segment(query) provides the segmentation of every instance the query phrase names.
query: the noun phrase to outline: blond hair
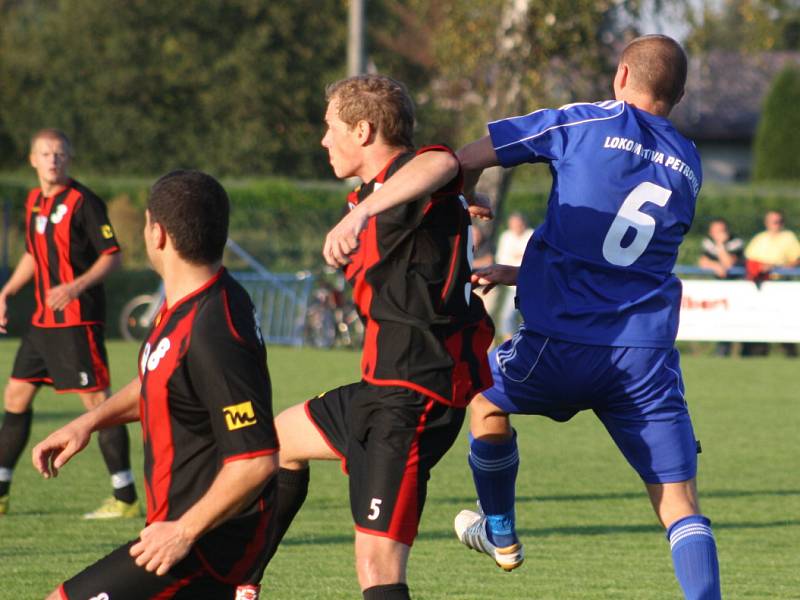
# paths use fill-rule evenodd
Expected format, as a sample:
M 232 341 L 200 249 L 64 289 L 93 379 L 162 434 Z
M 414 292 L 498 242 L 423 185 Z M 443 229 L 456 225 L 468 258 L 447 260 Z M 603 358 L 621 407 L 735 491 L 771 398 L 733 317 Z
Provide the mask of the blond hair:
M 39 129 L 31 138 L 30 147 L 32 153 L 35 143 L 40 139 L 58 140 L 58 141 L 62 142 L 64 148 L 68 155 L 72 157 L 72 146 L 70 140 L 64 132 L 58 129 L 52 128 Z
M 367 121 L 384 140 L 388 145 L 409 148 L 413 147 L 414 105 L 405 86 L 401 83 L 388 77 L 379 75 L 360 75 L 338 81 L 326 87 L 326 98 L 328 102 L 336 100 L 339 119 L 352 128 L 360 121 Z

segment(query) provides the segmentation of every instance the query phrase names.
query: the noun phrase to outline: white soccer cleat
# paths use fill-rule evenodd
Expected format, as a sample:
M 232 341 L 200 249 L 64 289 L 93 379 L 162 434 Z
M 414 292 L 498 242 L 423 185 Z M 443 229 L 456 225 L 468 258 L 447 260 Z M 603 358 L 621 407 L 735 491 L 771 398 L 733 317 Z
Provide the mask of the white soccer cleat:
M 488 538 L 486 531 L 486 517 L 482 514 L 469 510 L 463 510 L 455 517 L 454 527 L 457 536 L 462 543 L 473 550 L 484 553 L 493 558 L 498 566 L 506 571 L 510 571 L 520 566 L 524 561 L 523 545 L 518 542 L 502 548 L 495 546 Z

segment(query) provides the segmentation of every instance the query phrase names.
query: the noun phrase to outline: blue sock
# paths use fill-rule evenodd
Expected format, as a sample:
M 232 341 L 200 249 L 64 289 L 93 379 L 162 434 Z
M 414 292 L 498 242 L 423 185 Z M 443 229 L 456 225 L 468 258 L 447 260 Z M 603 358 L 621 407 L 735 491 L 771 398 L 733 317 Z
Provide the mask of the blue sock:
M 719 569 L 716 546 L 709 519 L 701 515 L 692 515 L 674 522 L 667 531 L 667 537 L 670 543 L 675 573 L 687 600 L 717 600 L 721 598 Z
M 501 443 L 492 443 L 474 439 L 470 433 L 470 447 L 469 462 L 482 510 L 487 517 L 487 532 L 490 539 L 497 546 L 503 547 L 516 543 L 514 501 L 515 503 L 515 483 L 519 465 L 519 459 L 515 431 L 510 439 Z

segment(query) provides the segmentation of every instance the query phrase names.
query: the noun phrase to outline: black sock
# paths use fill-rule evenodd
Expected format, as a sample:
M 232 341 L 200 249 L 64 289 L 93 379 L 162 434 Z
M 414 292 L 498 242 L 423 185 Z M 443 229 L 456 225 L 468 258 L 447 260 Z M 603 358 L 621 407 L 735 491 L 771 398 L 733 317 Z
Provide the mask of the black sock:
M 133 483 L 120 488 L 114 488 L 113 493 L 114 498 L 122 501 L 128 504 L 131 504 L 136 501 L 137 497 L 135 486 Z
M 101 430 L 98 435 L 98 443 L 109 473 L 113 475 L 121 473 L 130 473 L 130 461 L 129 436 L 125 425 L 120 425 Z M 127 503 L 133 503 L 137 497 L 135 486 L 132 482 L 114 489 L 114 497 Z
M 409 587 L 403 583 L 392 584 L 375 586 L 363 590 L 363 600 L 410 600 Z
M 22 413 L 15 413 L 6 411 L 0 433 L 0 467 L 10 470 L 13 470 L 29 439 L 32 419 L 32 410 Z M 0 496 L 7 494 L 10 487 L 10 481 L 0 481 Z
M 293 470 L 280 468 L 277 475 L 277 490 L 273 517 L 271 521 L 273 528 L 265 549 L 262 572 L 271 559 L 294 518 L 304 502 L 307 495 L 310 477 L 310 469 Z

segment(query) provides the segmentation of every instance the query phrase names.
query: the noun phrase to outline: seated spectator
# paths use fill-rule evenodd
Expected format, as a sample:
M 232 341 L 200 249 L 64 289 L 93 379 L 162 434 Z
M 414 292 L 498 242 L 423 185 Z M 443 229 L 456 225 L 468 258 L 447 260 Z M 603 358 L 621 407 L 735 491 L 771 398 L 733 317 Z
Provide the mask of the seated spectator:
M 716 218 L 710 222 L 707 236 L 702 239 L 702 254 L 698 262 L 700 267 L 714 272 L 715 276 L 720 279 L 732 278 L 729 274 L 730 268 L 743 264 L 744 252 L 744 243 L 742 239 L 731 234 L 728 223 L 723 218 Z
M 776 279 L 777 275 L 773 274 L 773 270 L 778 267 L 795 267 L 800 265 L 800 242 L 792 231 L 785 229 L 784 215 L 779 211 L 772 210 L 767 212 L 764 219 L 765 231 L 758 234 L 752 239 L 745 249 L 748 277 L 757 280 L 763 278 Z M 743 347 L 743 356 L 766 355 L 769 348 L 767 344 L 760 344 L 753 348 L 747 349 Z M 797 357 L 797 344 L 786 343 L 782 345 L 787 356 Z
M 731 234 L 728 223 L 723 218 L 716 218 L 710 222 L 707 236 L 702 239 L 702 253 L 697 264 L 702 268 L 712 271 L 718 279 L 731 279 L 730 269 L 743 263 L 744 243 L 742 239 Z M 731 342 L 722 341 L 717 344 L 715 352 L 718 356 L 729 356 L 731 352 Z

